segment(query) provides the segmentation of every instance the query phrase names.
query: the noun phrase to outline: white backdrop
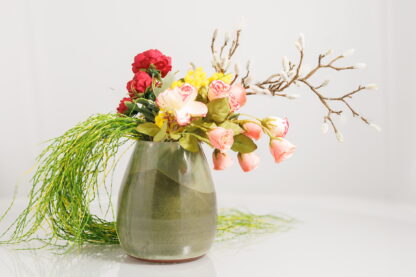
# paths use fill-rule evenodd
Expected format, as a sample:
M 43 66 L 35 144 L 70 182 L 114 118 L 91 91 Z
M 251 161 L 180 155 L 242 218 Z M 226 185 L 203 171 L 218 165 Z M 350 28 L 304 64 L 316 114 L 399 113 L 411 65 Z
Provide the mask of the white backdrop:
M 130 65 L 135 54 L 150 48 L 157 48 L 172 57 L 174 68 L 185 72 L 190 61 L 209 69 L 209 45 L 212 29 L 233 30 L 243 15 L 247 24 L 242 34 L 242 45 L 236 58 L 241 61 L 251 58 L 254 68 L 254 77 L 262 78 L 271 72 L 280 70 L 280 59 L 284 54 L 293 59 L 298 55 L 293 43 L 301 31 L 306 36 L 306 61 L 312 65 L 320 52 L 332 48 L 338 53 L 353 47 L 357 50 L 348 63 L 367 62 L 368 68 L 362 71 L 322 74 L 322 80 L 329 77 L 333 80 L 326 92 L 335 95 L 354 88 L 361 83 L 378 83 L 381 90 L 365 92 L 353 101 L 357 108 L 383 128 L 383 133 L 378 133 L 347 114 L 345 122 L 338 123 L 345 138 L 344 144 L 338 143 L 332 134 L 322 135 L 320 127 L 325 109 L 306 88 L 292 88 L 289 92 L 302 94 L 299 100 L 263 97 L 251 98 L 244 112 L 261 116 L 272 115 L 288 117 L 292 125 L 287 138 L 299 147 L 293 158 L 280 165 L 273 164 L 265 140 L 259 150 L 262 162 L 258 169 L 250 173 L 243 173 L 236 162 L 231 170 L 222 172 L 212 171 L 219 193 L 266 193 L 370 197 L 416 204 L 416 162 L 415 93 L 414 72 L 416 42 L 414 29 L 416 4 L 412 1 L 343 0 L 287 1 L 161 1 L 60 1 L 0 0 L 0 193 L 1 197 L 10 197 L 16 182 L 22 180 L 22 192 L 26 191 L 29 185 L 25 171 L 31 168 L 44 140 L 60 135 L 75 124 L 93 114 L 113 111 L 125 93 L 125 84 L 132 76 Z M 120 178 L 125 166 L 121 164 L 119 171 Z

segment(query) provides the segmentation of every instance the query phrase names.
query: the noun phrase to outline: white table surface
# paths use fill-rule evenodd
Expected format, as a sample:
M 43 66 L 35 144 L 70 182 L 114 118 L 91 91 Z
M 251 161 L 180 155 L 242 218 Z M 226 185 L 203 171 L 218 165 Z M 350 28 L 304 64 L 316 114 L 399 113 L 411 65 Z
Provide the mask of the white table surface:
M 299 221 L 292 230 L 240 241 L 216 243 L 208 255 L 197 261 L 180 264 L 159 265 L 140 262 L 125 255 L 119 247 L 94 247 L 76 253 L 65 255 L 52 254 L 46 250 L 26 251 L 11 250 L 10 247 L 0 246 L 0 277 L 13 276 L 112 276 L 191 277 L 276 276 L 307 276 L 356 277 L 360 276 L 395 277 L 416 276 L 416 207 L 370 200 L 345 198 L 270 196 L 239 196 L 219 195 L 219 202 L 221 206 L 244 208 L 261 213 L 279 212 L 294 217 Z M 2 198 L 0 207 L 3 211 L 8 201 Z M 23 201 L 18 201 L 17 205 L 23 205 Z

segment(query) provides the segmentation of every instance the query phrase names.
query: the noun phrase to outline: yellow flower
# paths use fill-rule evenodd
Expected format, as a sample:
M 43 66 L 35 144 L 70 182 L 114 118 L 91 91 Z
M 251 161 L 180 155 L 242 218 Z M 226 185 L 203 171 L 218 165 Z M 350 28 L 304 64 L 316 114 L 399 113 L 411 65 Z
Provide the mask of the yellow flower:
M 206 73 L 200 66 L 193 71 L 188 71 L 187 75 L 184 78 L 184 82 L 187 83 L 192 84 L 190 85 L 194 86 L 198 91 L 201 87 L 206 86 L 209 84 L 208 78 L 206 77 Z
M 166 115 L 167 115 L 165 111 L 160 110 L 158 114 L 155 118 L 155 124 L 160 128 L 162 127 L 164 122 L 167 120 Z
M 209 78 L 209 82 L 211 82 L 215 80 L 220 80 L 228 84 L 230 84 L 233 78 L 233 75 L 231 73 L 223 74 L 225 73 L 220 73 L 216 72 Z
M 171 86 L 171 89 L 173 89 L 173 88 L 182 86 L 184 83 L 183 81 L 179 80 L 175 81 L 174 81 Z

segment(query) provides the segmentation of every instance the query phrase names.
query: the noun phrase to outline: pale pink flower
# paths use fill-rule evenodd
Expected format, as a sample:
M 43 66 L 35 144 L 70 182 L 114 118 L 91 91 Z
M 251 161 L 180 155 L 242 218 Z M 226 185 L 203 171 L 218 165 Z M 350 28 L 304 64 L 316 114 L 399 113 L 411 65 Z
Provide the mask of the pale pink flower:
M 279 163 L 291 157 L 293 154 L 296 148 L 293 144 L 288 141 L 284 139 L 272 139 L 270 142 L 270 151 L 274 158 L 276 163 Z
M 249 152 L 251 153 L 244 153 L 246 154 L 239 153 L 238 156 L 238 160 L 241 167 L 244 172 L 248 172 L 258 167 L 260 160 L 260 158 L 253 152 Z
M 189 84 L 184 84 L 183 86 L 172 89 L 168 89 L 158 95 L 156 99 L 156 102 L 159 107 L 165 111 L 173 113 L 179 125 L 186 125 L 190 123 L 191 117 L 202 117 L 206 116 L 208 110 L 206 105 L 204 103 L 196 101 L 195 100 L 198 94 L 195 88 Z
M 208 99 L 211 101 L 215 99 L 221 98 L 228 97 L 229 93 L 230 85 L 229 85 L 224 82 L 220 80 L 215 80 L 210 83 L 208 93 Z
M 234 142 L 234 133 L 232 130 L 223 128 L 224 127 L 217 127 L 207 132 L 208 138 L 213 147 L 221 151 L 222 152 L 229 150 Z
M 274 137 L 285 137 L 286 133 L 287 134 L 289 126 L 289 123 L 287 118 L 282 119 L 277 117 L 270 117 L 266 119 L 267 125 L 268 126 L 271 133 Z
M 212 155 L 214 167 L 215 170 L 223 170 L 229 167 L 233 164 L 233 160 L 232 159 L 227 153 L 218 151 L 219 150 L 215 150 Z
M 260 139 L 260 138 L 262 134 L 262 129 L 258 124 L 251 122 L 246 122 L 248 123 L 244 123 L 243 128 L 245 130 L 244 135 L 251 138 L 252 139 L 256 140 Z
M 229 90 L 229 96 L 228 94 L 229 100 L 229 104 L 232 112 L 233 112 L 239 109 L 246 104 L 246 92 L 244 87 L 239 83 L 240 84 L 233 84 Z

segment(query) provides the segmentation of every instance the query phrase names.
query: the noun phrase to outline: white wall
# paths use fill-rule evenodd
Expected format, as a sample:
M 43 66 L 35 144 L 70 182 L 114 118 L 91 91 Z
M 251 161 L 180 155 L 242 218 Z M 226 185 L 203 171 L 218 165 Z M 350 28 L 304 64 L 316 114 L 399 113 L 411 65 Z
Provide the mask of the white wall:
M 384 131 L 380 134 L 348 115 L 347 123 L 339 123 L 346 142 L 340 145 L 332 135 L 323 135 L 320 130 L 324 109 L 306 88 L 294 88 L 289 91 L 303 95 L 296 101 L 263 97 L 250 98 L 244 112 L 264 116 L 268 115 L 289 116 L 291 129 L 287 137 L 298 146 L 297 154 L 290 160 L 280 165 L 273 164 L 265 140 L 259 152 L 262 160 L 261 168 L 248 174 L 241 173 L 237 163 L 231 170 L 213 173 L 219 193 L 242 193 L 271 192 L 281 194 L 328 194 L 400 200 L 416 203 L 415 99 L 414 71 L 416 42 L 413 28 L 416 4 L 411 1 L 354 1 L 350 0 L 336 1 L 324 0 L 312 1 L 105 1 L 2 1 L 0 6 L 0 196 L 10 196 L 14 185 L 33 164 L 34 158 L 41 148 L 38 143 L 46 139 L 57 136 L 91 114 L 113 111 L 125 93 L 125 83 L 132 75 L 130 65 L 134 55 L 150 48 L 158 48 L 173 58 L 174 67 L 184 72 L 190 61 L 209 69 L 209 43 L 212 30 L 217 27 L 232 30 L 243 15 L 247 22 L 238 56 L 238 60 L 252 59 L 256 77 L 261 78 L 275 70 L 280 70 L 280 59 L 284 54 L 296 59 L 296 53 L 293 43 L 300 31 L 306 36 L 306 61 L 312 65 L 319 52 L 331 48 L 340 52 L 352 47 L 356 48 L 356 55 L 350 58 L 351 64 L 364 61 L 370 66 L 362 72 L 324 73 L 322 79 L 329 77 L 333 80 L 326 93 L 335 95 L 354 88 L 361 83 L 377 82 L 381 88 L 378 92 L 368 91 L 355 99 L 354 105 L 367 116 L 381 125 Z M 23 182 L 25 191 L 30 184 Z

